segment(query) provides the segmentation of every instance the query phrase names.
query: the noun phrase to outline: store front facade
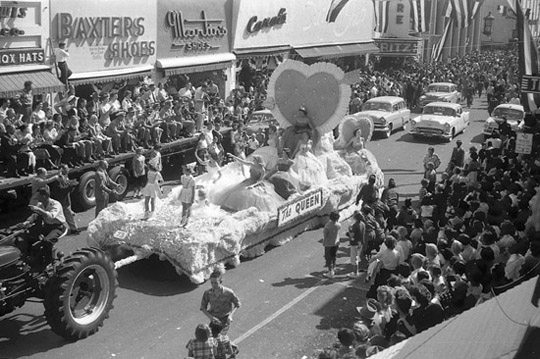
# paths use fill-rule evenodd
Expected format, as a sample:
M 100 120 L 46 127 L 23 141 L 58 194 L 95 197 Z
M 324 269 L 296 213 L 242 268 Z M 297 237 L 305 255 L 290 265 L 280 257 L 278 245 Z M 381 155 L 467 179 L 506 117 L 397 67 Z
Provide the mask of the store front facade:
M 50 51 L 49 32 L 49 13 L 47 9 L 50 1 L 37 1 L 1 2 L 0 7 L 0 98 L 13 98 L 22 90 L 25 81 L 33 81 L 33 95 L 47 95 L 62 90 L 64 86 L 53 72 L 48 60 Z
M 88 84 L 98 84 L 107 90 L 117 84 L 127 81 L 138 81 L 152 74 L 156 57 L 156 5 L 151 2 L 140 0 L 134 0 L 127 3 L 122 0 L 97 0 L 89 2 L 84 2 L 68 0 L 53 0 L 51 4 L 51 38 L 54 39 L 53 46 L 57 47 L 59 42 L 66 42 L 66 48 L 70 55 L 67 63 L 74 74 L 68 80 L 77 86 Z
M 280 61 L 289 57 L 292 50 L 291 41 L 291 29 L 290 4 L 284 1 L 257 2 L 246 0 L 236 0 L 233 4 L 233 51 L 239 60 L 248 60 L 255 68 L 260 69 L 264 66 L 275 66 Z
M 234 68 L 236 57 L 231 51 L 230 42 L 230 19 L 231 7 L 230 2 L 221 0 L 207 0 L 203 2 L 194 0 L 180 2 L 175 0 L 158 0 L 157 15 L 157 35 L 159 39 L 157 46 L 156 75 L 156 80 L 162 82 L 166 80 L 177 88 L 182 87 L 188 80 L 195 86 L 209 79 L 218 85 L 221 97 L 225 97 L 235 85 Z
M 373 42 L 373 25 L 374 17 L 372 1 L 337 1 L 331 2 L 324 0 L 313 0 L 306 2 L 290 2 L 291 24 L 290 32 L 293 48 L 298 55 L 305 60 L 310 61 L 364 56 L 366 61 L 370 54 L 377 53 L 378 49 Z

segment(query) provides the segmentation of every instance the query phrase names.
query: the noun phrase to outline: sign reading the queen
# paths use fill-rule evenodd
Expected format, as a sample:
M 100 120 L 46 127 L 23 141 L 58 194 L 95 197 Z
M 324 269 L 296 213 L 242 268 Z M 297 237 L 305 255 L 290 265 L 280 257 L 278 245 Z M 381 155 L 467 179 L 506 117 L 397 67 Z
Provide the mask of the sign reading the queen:
M 52 46 L 57 46 L 58 42 L 62 41 L 66 43 L 66 48 L 70 54 L 69 65 L 74 72 L 84 72 L 120 68 L 130 68 L 143 65 L 154 64 L 156 52 L 156 32 L 155 19 L 156 9 L 152 2 L 138 0 L 130 1 L 128 7 L 126 2 L 121 0 L 97 0 L 89 2 L 83 2 L 68 0 L 56 0 L 51 2 L 53 18 L 52 37 L 55 42 Z
M 322 188 L 317 190 L 312 191 L 295 198 L 294 200 L 283 205 L 278 208 L 278 227 L 281 227 L 296 220 L 321 209 L 324 205 Z
M 158 5 L 158 35 L 160 40 L 158 44 L 158 57 L 161 58 L 221 53 L 229 52 L 229 44 L 227 20 L 225 7 L 227 6 L 226 2 L 218 0 L 192 1 L 159 0 Z

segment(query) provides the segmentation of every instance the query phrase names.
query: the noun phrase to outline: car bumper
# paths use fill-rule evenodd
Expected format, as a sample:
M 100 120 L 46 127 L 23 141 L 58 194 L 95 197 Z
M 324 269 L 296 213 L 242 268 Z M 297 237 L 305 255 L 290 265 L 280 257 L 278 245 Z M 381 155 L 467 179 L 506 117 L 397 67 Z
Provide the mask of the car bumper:
M 411 129 L 409 132 L 411 135 L 425 137 L 435 137 L 440 138 L 449 139 L 453 136 L 451 134 L 447 133 L 440 129 L 428 128 L 414 128 L 416 129 Z
M 374 124 L 374 128 L 373 131 L 376 132 L 387 132 L 389 130 L 389 126 L 387 125 L 383 125 L 385 126 L 378 124 Z

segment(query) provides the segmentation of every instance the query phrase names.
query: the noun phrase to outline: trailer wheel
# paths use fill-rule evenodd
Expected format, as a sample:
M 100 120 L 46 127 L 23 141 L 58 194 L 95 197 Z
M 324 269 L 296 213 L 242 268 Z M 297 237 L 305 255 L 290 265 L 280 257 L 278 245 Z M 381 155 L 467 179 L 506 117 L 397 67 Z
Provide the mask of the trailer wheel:
M 79 179 L 79 183 L 77 191 L 77 195 L 76 199 L 77 207 L 85 211 L 95 207 L 96 202 L 95 197 L 95 171 L 90 171 L 83 174 Z
M 127 194 L 129 189 L 129 179 L 130 175 L 127 169 L 121 166 L 116 166 L 109 170 L 108 174 L 112 181 L 116 182 L 119 186 L 115 192 L 115 193 L 111 194 L 111 202 L 119 201 L 123 200 Z

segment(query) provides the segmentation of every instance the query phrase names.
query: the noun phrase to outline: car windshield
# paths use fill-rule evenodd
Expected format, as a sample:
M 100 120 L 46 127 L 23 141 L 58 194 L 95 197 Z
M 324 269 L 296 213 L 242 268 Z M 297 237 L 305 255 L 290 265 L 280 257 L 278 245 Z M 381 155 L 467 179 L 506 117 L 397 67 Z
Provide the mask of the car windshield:
M 373 110 L 378 111 L 391 112 L 392 107 L 391 104 L 382 102 L 378 102 L 372 101 L 374 102 L 369 102 L 365 103 L 362 108 L 363 111 L 371 111 Z
M 523 119 L 524 115 L 523 111 L 507 108 L 496 108 L 493 112 L 493 117 L 497 118 L 501 118 L 501 119 L 506 116 L 507 120 L 520 121 Z
M 454 109 L 452 108 L 437 106 L 425 106 L 423 110 L 423 114 L 429 114 L 445 116 L 455 116 L 456 113 Z
M 444 85 L 432 85 L 428 86 L 427 92 L 442 92 L 449 93 L 450 91 L 450 86 Z
M 272 124 L 274 121 L 272 114 L 264 113 L 251 113 L 248 125 L 267 124 Z

